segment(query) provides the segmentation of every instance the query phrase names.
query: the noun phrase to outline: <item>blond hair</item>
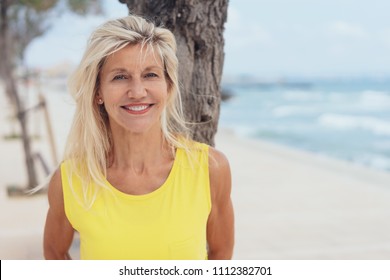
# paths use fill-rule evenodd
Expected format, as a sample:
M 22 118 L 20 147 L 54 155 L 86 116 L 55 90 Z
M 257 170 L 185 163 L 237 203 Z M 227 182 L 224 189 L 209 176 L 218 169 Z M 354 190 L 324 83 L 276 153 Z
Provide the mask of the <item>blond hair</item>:
M 103 106 L 99 106 L 96 101 L 96 96 L 99 89 L 99 74 L 108 56 L 129 45 L 141 44 L 157 51 L 163 61 L 168 87 L 168 101 L 160 117 L 162 133 L 165 140 L 174 148 L 184 148 L 187 152 L 189 148 L 189 141 L 181 141 L 182 138 L 188 139 L 188 131 L 184 120 L 178 82 L 178 62 L 176 54 L 176 42 L 174 36 L 168 29 L 156 26 L 152 23 L 138 16 L 132 15 L 126 17 L 109 21 L 97 28 L 92 34 L 88 42 L 86 50 L 79 65 L 69 80 L 69 90 L 76 103 L 76 109 L 74 118 L 65 148 L 64 160 L 71 160 L 71 167 L 70 178 L 74 174 L 81 178 L 84 197 L 80 199 L 87 205 L 91 206 L 96 196 L 99 187 L 105 187 L 106 179 L 107 158 L 112 146 L 112 138 L 107 116 Z

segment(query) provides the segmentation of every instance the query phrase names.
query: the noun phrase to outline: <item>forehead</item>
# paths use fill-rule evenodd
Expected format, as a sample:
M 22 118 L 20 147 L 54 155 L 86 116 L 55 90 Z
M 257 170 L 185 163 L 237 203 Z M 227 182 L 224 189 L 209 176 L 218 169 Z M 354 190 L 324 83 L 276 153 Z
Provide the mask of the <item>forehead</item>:
M 162 58 L 156 48 L 151 45 L 145 45 L 138 44 L 134 45 L 128 45 L 112 54 L 107 57 L 102 69 L 102 71 L 107 70 L 114 67 L 122 67 L 128 69 L 141 69 L 147 67 L 151 67 L 155 66 L 163 68 Z

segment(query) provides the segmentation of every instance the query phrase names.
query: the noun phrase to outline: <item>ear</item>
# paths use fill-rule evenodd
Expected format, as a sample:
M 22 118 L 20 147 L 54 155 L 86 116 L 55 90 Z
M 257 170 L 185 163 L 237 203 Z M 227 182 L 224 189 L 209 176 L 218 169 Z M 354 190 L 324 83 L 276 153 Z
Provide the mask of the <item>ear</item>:
M 96 101 L 98 105 L 102 105 L 104 102 L 104 101 L 101 94 L 100 95 L 100 90 L 96 95 Z

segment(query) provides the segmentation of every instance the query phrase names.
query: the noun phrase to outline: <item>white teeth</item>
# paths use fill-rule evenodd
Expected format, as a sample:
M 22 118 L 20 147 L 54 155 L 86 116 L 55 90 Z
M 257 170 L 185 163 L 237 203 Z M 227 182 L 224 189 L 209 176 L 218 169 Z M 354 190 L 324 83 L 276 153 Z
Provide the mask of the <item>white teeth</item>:
M 149 106 L 145 105 L 140 105 L 142 106 L 138 106 L 124 107 L 127 109 L 133 111 L 140 111 L 144 110 Z

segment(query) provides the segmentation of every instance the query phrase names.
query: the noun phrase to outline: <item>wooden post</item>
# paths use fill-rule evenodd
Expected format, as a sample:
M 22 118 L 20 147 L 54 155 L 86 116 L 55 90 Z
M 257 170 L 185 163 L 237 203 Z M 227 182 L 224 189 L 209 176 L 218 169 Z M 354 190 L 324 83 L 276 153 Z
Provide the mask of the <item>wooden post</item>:
M 52 166 L 57 166 L 58 162 L 57 152 L 55 142 L 54 136 L 53 132 L 50 118 L 48 110 L 46 101 L 44 96 L 42 95 L 44 94 L 39 93 L 38 98 L 39 98 L 39 102 L 43 108 L 45 121 L 47 131 L 49 139 L 49 143 L 50 145 L 53 163 L 54 165 Z

